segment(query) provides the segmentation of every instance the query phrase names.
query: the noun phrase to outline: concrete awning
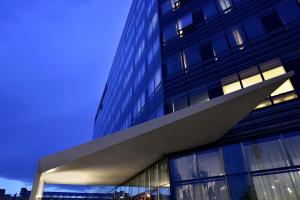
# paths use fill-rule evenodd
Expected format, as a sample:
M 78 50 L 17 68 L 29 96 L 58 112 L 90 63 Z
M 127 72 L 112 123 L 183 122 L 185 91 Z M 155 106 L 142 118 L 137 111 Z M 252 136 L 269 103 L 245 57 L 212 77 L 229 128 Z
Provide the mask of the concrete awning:
M 277 77 L 236 92 L 213 99 L 205 103 L 199 104 L 127 129 L 56 154 L 45 158 L 41 159 L 39 168 L 33 188 L 31 199 L 35 199 L 41 196 L 44 183 L 51 184 L 108 185 L 119 185 L 157 161 L 162 158 L 162 155 L 193 148 L 213 142 L 219 139 L 240 120 L 250 112 L 261 102 L 287 80 L 291 77 L 293 73 L 289 73 L 284 75 Z

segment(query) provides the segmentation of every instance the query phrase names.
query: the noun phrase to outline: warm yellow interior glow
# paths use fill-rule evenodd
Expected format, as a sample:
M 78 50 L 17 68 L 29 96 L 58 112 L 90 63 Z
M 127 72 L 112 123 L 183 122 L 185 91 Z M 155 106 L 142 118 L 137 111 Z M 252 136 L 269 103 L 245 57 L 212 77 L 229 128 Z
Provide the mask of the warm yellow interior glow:
M 263 75 L 265 79 L 266 80 L 282 75 L 286 73 L 286 72 L 283 66 L 282 66 L 275 68 L 271 70 L 264 72 L 263 71 Z M 270 95 L 273 96 L 274 96 L 285 93 L 292 91 L 294 91 L 294 88 L 290 80 L 288 80 L 275 91 Z
M 240 82 L 238 82 L 240 81 L 236 82 L 226 85 L 222 87 L 223 91 L 224 94 L 228 94 L 239 90 L 242 89 Z
M 283 66 L 281 66 L 276 68 L 275 68 L 271 70 L 269 70 L 265 72 L 263 72 L 263 76 L 265 80 L 268 80 L 275 77 L 285 74 L 286 72 Z
M 228 94 L 236 91 L 242 89 L 242 87 L 245 88 L 259 83 L 263 81 L 263 79 L 267 80 L 274 78 L 281 75 L 286 74 L 286 71 L 282 65 L 277 65 L 278 67 L 269 70 L 262 73 L 263 77 L 263 78 L 262 78 L 261 74 L 257 74 L 253 76 L 246 78 L 242 79 L 241 82 L 237 81 L 233 83 L 225 85 L 224 84 L 222 88 L 224 94 Z M 291 93 L 291 92 L 295 90 L 290 80 L 287 80 L 287 81 L 271 94 L 274 104 L 276 104 L 294 99 L 298 98 L 298 96 L 295 92 Z M 272 104 L 270 100 L 266 100 L 259 105 L 255 108 L 258 109 L 263 108 L 272 105 Z
M 275 91 L 271 94 L 271 96 L 275 96 L 285 93 L 292 91 L 294 91 L 294 88 L 290 80 L 287 81 L 282 85 Z
M 255 109 L 258 109 L 266 107 L 272 105 L 271 101 L 270 100 L 266 100 L 264 101 L 258 105 Z
M 281 95 L 277 97 L 273 98 L 273 100 L 274 104 L 278 104 L 283 102 L 292 100 L 298 98 L 298 96 L 294 91 L 293 93 L 289 93 L 284 95 Z
M 263 81 L 263 80 L 260 74 L 256 75 L 255 75 L 248 78 L 242 80 L 242 83 L 244 88 L 254 85 Z

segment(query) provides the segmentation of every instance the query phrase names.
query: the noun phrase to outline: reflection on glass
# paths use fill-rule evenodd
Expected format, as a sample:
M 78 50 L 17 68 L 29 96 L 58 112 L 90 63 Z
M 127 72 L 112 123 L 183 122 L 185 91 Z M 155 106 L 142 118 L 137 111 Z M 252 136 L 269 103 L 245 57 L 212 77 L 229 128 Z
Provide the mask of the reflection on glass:
M 300 150 L 299 146 L 300 142 L 300 135 L 296 135 L 298 136 L 289 137 L 285 138 L 285 142 L 288 153 L 292 156 L 290 156 L 294 165 L 300 165 Z M 300 180 L 299 178 L 298 180 Z
M 274 139 L 274 140 L 265 141 L 252 143 L 253 144 L 248 144 L 244 146 L 245 154 L 248 165 L 251 171 L 263 170 L 268 169 L 283 167 L 289 166 L 288 160 L 286 154 L 282 148 L 278 139 Z
M 212 199 L 219 200 L 225 200 L 229 199 L 228 189 L 226 184 L 224 180 L 219 180 L 221 181 L 215 181 L 203 183 L 193 184 L 178 186 L 176 189 L 176 199 L 179 200 L 196 200 L 203 199 L 208 200 Z
M 173 179 L 177 181 L 184 180 L 196 179 L 198 178 L 197 165 L 197 158 L 195 154 L 190 155 L 186 156 L 185 156 L 175 159 L 171 161 L 171 165 L 173 173 Z
M 218 0 L 219 5 L 221 9 L 224 13 L 226 13 L 230 12 L 231 9 L 230 9 L 232 5 L 230 0 Z
M 298 199 L 297 196 L 297 191 L 291 177 L 291 173 L 284 173 L 280 174 L 277 174 L 261 176 L 255 176 L 253 177 L 253 181 L 255 189 L 258 199 L 272 199 L 285 200 L 289 200 Z
M 170 183 L 169 176 L 168 161 L 166 160 L 162 160 L 164 161 L 159 162 L 159 184 L 160 186 L 164 186 L 168 185 L 168 187 L 170 187 L 169 185 Z
M 162 200 L 168 200 L 172 199 L 169 197 L 171 196 L 170 187 L 171 186 L 167 185 L 165 186 L 161 186 L 159 189 L 159 199 Z
M 221 157 L 219 152 L 218 149 L 208 151 L 199 153 L 197 156 L 198 164 L 199 175 L 201 178 L 208 177 L 219 176 L 224 175 L 224 171 L 223 166 L 221 161 Z
M 209 97 L 208 92 L 204 92 L 200 93 L 192 94 L 189 96 L 190 105 L 192 106 L 197 104 L 202 103 L 209 101 Z

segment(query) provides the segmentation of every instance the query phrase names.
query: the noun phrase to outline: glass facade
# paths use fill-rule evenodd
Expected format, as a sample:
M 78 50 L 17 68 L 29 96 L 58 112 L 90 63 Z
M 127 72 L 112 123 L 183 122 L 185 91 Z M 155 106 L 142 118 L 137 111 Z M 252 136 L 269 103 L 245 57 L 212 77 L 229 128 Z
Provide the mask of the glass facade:
M 200 148 L 164 155 L 168 161 L 160 161 L 121 185 L 114 188 L 111 193 L 114 199 L 182 199 L 186 200 L 201 199 L 231 199 L 235 200 L 246 199 L 300 199 L 300 96 L 300 0 L 203 0 L 134 0 L 103 95 L 95 121 L 94 138 L 102 137 L 122 129 L 216 98 L 251 86 L 291 71 L 295 72 L 294 76 L 275 91 L 252 112 L 229 131 L 218 141 Z M 224 117 L 230 117 L 230 113 L 224 113 Z M 205 134 L 205 130 L 199 130 L 199 134 Z
M 159 116 L 164 115 L 163 106 L 162 71 L 160 49 L 160 35 L 158 19 L 158 5 L 156 0 L 147 0 L 147 4 L 142 0 L 133 1 L 133 2 L 114 60 L 100 104 L 95 121 L 94 134 L 94 138 L 102 137 L 131 126 Z
M 139 200 L 170 200 L 170 186 L 169 175 L 168 160 L 162 160 L 136 176 L 131 179 L 125 183 L 115 188 L 110 192 L 114 199 Z
M 277 136 L 251 140 L 245 140 L 238 143 L 228 144 L 221 144 L 216 147 L 198 151 L 187 155 L 173 157 L 170 161 L 171 179 L 171 184 L 177 199 L 191 200 L 196 199 L 292 199 L 300 199 L 299 184 L 300 172 L 298 160 L 300 152 L 294 148 L 295 142 L 299 146 L 300 132 L 289 134 L 282 134 Z M 294 145 L 289 143 L 294 140 Z

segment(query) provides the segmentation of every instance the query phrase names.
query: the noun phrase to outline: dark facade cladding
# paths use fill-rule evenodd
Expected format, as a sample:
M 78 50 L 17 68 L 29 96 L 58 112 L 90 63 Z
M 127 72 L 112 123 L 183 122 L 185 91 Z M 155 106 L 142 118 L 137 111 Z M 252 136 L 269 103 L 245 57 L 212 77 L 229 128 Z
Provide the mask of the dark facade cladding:
M 150 1 L 134 0 L 111 71 L 95 122 L 94 139 L 151 119 L 245 88 L 291 71 L 295 71 L 294 77 L 286 82 L 273 93 L 252 112 L 215 143 L 165 156 L 163 160 L 155 164 L 112 191 L 116 199 L 237 199 L 300 199 L 300 28 L 300 0 L 154 0 Z M 230 117 L 230 113 L 224 113 L 224 117 Z M 199 134 L 205 134 L 205 130 L 199 130 Z M 187 131 L 192 127 L 187 127 Z

